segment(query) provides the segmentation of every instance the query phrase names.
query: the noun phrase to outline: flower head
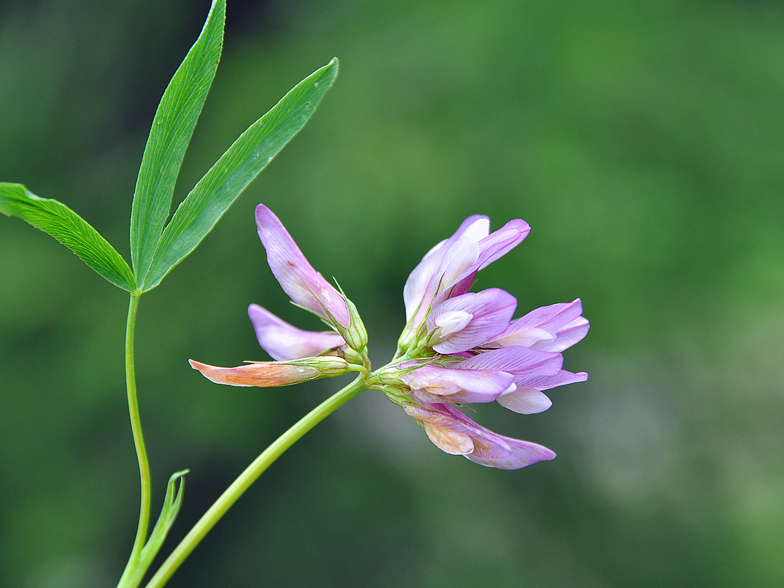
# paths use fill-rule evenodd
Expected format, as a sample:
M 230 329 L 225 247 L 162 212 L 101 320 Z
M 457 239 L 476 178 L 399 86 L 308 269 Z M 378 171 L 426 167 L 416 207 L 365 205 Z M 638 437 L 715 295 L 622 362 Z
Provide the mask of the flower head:
M 518 413 L 529 414 L 545 411 L 552 403 L 542 391 L 587 379 L 587 374 L 562 370 L 563 358 L 560 352 L 582 339 L 588 331 L 588 321 L 583 318 L 581 300 L 537 309 L 516 320 L 511 320 L 517 304 L 514 297 L 502 290 L 493 288 L 475 293 L 468 292 L 477 272 L 512 249 L 526 237 L 529 231 L 528 224 L 517 218 L 491 234 L 487 217 L 473 216 L 465 220 L 454 235 L 430 250 L 409 277 L 404 290 L 407 324 L 398 343 L 399 362 L 386 367 L 379 387 L 421 425 L 434 443 L 446 453 L 463 455 L 476 463 L 504 469 L 513 469 L 555 457 L 553 452 L 539 445 L 498 435 L 476 424 L 458 409 L 460 404 L 494 401 Z
M 517 218 L 491 234 L 489 218 L 476 215 L 465 220 L 454 234 L 431 249 L 410 275 L 403 289 L 407 323 L 399 339 L 397 353 L 391 363 L 371 373 L 367 352 L 367 334 L 354 304 L 312 267 L 276 216 L 261 204 L 255 209 L 258 229 L 272 273 L 295 304 L 319 316 L 332 330 L 328 332 L 303 331 L 253 304 L 248 311 L 260 345 L 277 361 L 222 368 L 191 361 L 192 366 L 214 382 L 240 386 L 279 386 L 358 371 L 364 387 L 378 389 L 418 422 L 438 448 L 488 467 L 515 469 L 556 457 L 552 451 L 538 444 L 499 435 L 475 423 L 458 409 L 464 404 L 496 402 L 517 413 L 530 414 L 544 411 L 553 404 L 543 391 L 587 379 L 587 374 L 565 371 L 561 352 L 583 339 L 589 328 L 580 300 L 538 308 L 513 321 L 517 299 L 498 287 L 469 293 L 477 272 L 510 251 L 530 233 L 528 224 Z

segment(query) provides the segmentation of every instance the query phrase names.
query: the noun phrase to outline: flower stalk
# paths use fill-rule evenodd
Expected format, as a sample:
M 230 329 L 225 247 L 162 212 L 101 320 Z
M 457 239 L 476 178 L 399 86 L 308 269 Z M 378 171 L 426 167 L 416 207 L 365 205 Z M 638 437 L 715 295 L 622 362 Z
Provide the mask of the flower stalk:
M 127 564 L 117 588 L 124 587 L 137 586 L 141 580 L 145 570 L 139 568 L 142 551 L 146 541 L 149 524 L 151 499 L 151 483 L 150 468 L 143 436 L 138 404 L 135 372 L 134 349 L 135 326 L 140 293 L 131 293 L 126 328 L 125 355 L 127 397 L 133 438 L 139 465 L 141 492 L 139 520 L 134 544 Z

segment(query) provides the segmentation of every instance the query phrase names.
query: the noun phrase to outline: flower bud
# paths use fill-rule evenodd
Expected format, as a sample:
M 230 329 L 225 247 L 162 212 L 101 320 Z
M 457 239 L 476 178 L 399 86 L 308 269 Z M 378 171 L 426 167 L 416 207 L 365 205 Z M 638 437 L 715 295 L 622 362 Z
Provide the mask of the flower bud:
M 336 377 L 348 372 L 348 364 L 344 359 L 333 356 L 325 356 L 299 359 L 286 362 L 258 362 L 230 368 L 218 367 L 201 363 L 193 360 L 188 360 L 191 366 L 202 373 L 205 377 L 216 383 L 239 386 L 274 387 L 283 386 L 326 377 Z

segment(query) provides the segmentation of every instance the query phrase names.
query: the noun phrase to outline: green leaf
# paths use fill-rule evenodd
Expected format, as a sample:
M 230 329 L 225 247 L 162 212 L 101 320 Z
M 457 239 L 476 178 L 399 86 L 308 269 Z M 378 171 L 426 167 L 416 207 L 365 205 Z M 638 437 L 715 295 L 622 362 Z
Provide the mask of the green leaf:
M 336 58 L 307 77 L 291 90 L 268 112 L 247 129 L 200 180 L 178 208 L 164 231 L 149 270 L 142 284 L 142 292 L 154 288 L 172 268 L 193 251 L 245 188 L 266 166 L 310 118 L 325 93 L 333 83 L 338 71 L 338 62 Z
M 184 484 L 184 476 L 190 471 L 186 469 L 175 473 L 170 477 L 167 487 L 163 508 L 149 539 L 140 553 L 140 565 L 145 572 L 162 545 L 180 510 L 183 498 Z
M 89 266 L 107 280 L 119 288 L 132 292 L 136 290 L 136 281 L 127 263 L 120 255 L 95 229 L 64 204 L 52 199 L 43 199 L 31 193 L 22 184 L 0 183 L 0 212 L 8 216 L 16 216 L 50 235 L 70 249 Z
M 141 283 L 148 269 L 170 211 L 173 192 L 183 158 L 213 79 L 221 56 L 225 15 L 225 0 L 213 0 L 209 14 L 199 37 L 172 78 L 159 104 L 145 149 L 137 181 L 132 208 L 130 232 L 131 256 L 136 278 Z
M 157 522 L 148 540 L 135 561 L 129 562 L 130 570 L 126 569 L 126 573 L 121 580 L 121 584 L 128 586 L 139 586 L 152 562 L 162 546 L 180 510 L 183 498 L 184 484 L 184 477 L 190 470 L 183 470 L 172 475 L 169 480 L 162 510 Z

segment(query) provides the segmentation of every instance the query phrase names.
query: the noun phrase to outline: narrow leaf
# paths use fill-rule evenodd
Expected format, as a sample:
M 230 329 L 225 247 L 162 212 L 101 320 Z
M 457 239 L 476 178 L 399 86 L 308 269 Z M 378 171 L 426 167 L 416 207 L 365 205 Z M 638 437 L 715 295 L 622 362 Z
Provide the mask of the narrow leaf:
M 225 0 L 213 0 L 209 14 L 199 37 L 172 78 L 159 104 L 145 149 L 137 181 L 132 208 L 130 233 L 131 255 L 136 278 L 140 284 L 148 269 L 170 211 L 173 192 L 183 158 L 213 79 L 221 56 L 225 15 Z
M 170 477 L 167 487 L 163 508 L 149 539 L 142 550 L 139 565 L 146 571 L 162 545 L 180 510 L 182 502 L 185 481 L 184 476 L 190 471 L 186 469 L 175 473 Z
M 330 63 L 316 71 L 293 88 L 268 112 L 247 129 L 200 180 L 178 208 L 164 232 L 142 287 L 143 292 L 154 288 L 172 268 L 193 251 L 245 188 L 266 166 L 310 118 L 325 93 L 334 81 L 338 71 L 338 59 L 333 59 Z
M 131 561 L 120 583 L 124 586 L 139 586 L 152 562 L 159 551 L 181 508 L 184 488 L 184 477 L 190 470 L 183 470 L 172 475 L 169 480 L 162 510 L 157 522 L 149 538 L 136 559 Z
M 70 249 L 89 266 L 107 280 L 119 288 L 132 292 L 136 289 L 135 279 L 127 263 L 113 247 L 90 225 L 64 204 L 52 199 L 41 198 L 31 193 L 22 184 L 0 183 L 0 212 L 8 216 L 16 216 L 50 235 Z

